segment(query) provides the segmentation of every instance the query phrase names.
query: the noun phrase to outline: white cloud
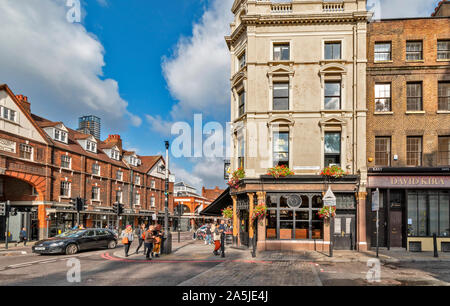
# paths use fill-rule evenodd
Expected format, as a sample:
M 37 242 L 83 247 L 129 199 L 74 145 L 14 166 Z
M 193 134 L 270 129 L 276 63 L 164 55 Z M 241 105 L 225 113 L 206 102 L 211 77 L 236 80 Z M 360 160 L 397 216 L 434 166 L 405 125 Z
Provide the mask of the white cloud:
M 368 5 L 370 6 L 378 1 L 380 3 L 381 11 L 379 15 L 381 19 L 393 18 L 414 17 L 429 17 L 440 0 L 368 0 Z
M 171 135 L 171 129 L 173 122 L 163 120 L 161 116 L 159 115 L 152 116 L 147 114 L 145 116 L 148 123 L 151 127 L 153 131 L 158 133 L 162 135 L 163 136 L 167 136 Z
M 97 0 L 97 1 L 100 6 L 107 7 L 108 5 L 108 1 L 106 0 Z
M 91 113 L 102 117 L 104 125 L 118 129 L 122 128 L 128 125 L 123 121 L 128 120 L 131 125 L 137 126 L 141 124 L 141 119 L 127 110 L 128 103 L 120 97 L 118 84 L 115 80 L 103 78 L 104 56 L 105 51 L 102 45 L 93 34 L 87 32 L 82 24 L 68 22 L 66 18 L 67 11 L 71 8 L 65 6 L 66 0 L 42 0 L 38 1 L 30 0 L 1 0 L 0 5 L 0 36 L 2 40 L 2 45 L 0 49 L 0 83 L 7 83 L 16 94 L 23 94 L 29 97 L 33 112 L 38 114 L 45 115 L 55 120 L 62 120 L 69 124 L 75 124 L 78 115 Z
M 200 21 L 193 25 L 192 36 L 188 38 L 184 37 L 180 38 L 172 57 L 163 59 L 162 67 L 164 76 L 167 82 L 170 93 L 179 102 L 172 108 L 171 115 L 173 119 L 180 119 L 188 117 L 193 113 L 197 111 L 208 115 L 219 116 L 227 113 L 229 106 L 229 98 L 230 56 L 224 37 L 230 30 L 229 25 L 233 18 L 231 11 L 233 0 L 213 0 L 210 7 L 205 11 Z

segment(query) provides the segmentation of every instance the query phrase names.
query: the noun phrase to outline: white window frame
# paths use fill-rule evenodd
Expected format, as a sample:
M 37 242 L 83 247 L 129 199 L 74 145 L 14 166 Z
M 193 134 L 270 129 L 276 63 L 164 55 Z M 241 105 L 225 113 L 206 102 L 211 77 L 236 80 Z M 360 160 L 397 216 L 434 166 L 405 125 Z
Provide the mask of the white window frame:
M 96 186 L 92 186 L 91 195 L 91 196 L 94 195 L 94 190 L 97 190 L 96 194 L 95 192 L 96 197 L 92 197 L 92 200 L 95 201 L 100 201 L 100 191 L 101 193 L 100 187 Z
M 152 180 L 151 183 L 151 188 L 155 189 L 156 184 L 155 180 Z
M 340 37 L 335 38 L 331 37 L 327 37 L 327 38 L 322 40 L 322 60 L 327 61 L 340 61 L 344 60 L 344 54 L 345 49 L 344 44 L 344 38 Z M 325 48 L 327 43 L 340 43 L 341 47 L 341 55 L 340 59 L 325 59 Z
M 72 169 L 71 167 L 72 163 L 70 162 L 72 162 L 72 158 L 68 155 L 61 155 L 61 168 L 68 169 Z M 63 158 L 68 158 L 69 166 L 70 167 L 64 167 L 63 164 Z
M 54 139 L 60 142 L 67 143 L 68 141 L 68 133 L 60 129 L 55 128 L 54 131 Z M 59 137 L 57 137 L 57 132 L 59 133 Z
M 0 109 L 0 118 L 1 118 L 8 121 L 16 123 L 18 122 L 18 115 L 17 111 L 11 109 L 4 106 L 1 106 Z M 14 115 L 13 119 L 11 119 L 11 114 L 15 114 Z M 7 115 L 5 117 L 5 110 Z
M 60 196 L 66 198 L 70 198 L 71 196 L 71 183 L 67 181 L 61 181 L 60 186 Z M 62 194 L 62 190 L 65 190 L 68 189 L 68 195 L 66 195 Z M 68 186 L 68 188 L 63 188 L 63 184 Z
M 288 39 L 281 39 L 279 40 L 273 40 L 271 41 L 270 58 L 271 61 L 284 62 L 292 61 L 293 55 L 293 44 L 292 40 Z M 287 60 L 275 60 L 274 57 L 274 49 L 275 45 L 281 45 L 283 44 L 288 44 L 289 46 L 289 59 Z
M 150 207 L 154 208 L 155 206 L 156 208 L 156 199 L 153 195 L 151 198 L 150 196 Z
M 135 183 L 134 181 L 135 185 L 140 185 L 141 181 L 141 177 L 138 175 L 136 175 L 135 178 Z
M 117 170 L 116 175 L 116 179 L 122 181 L 123 181 L 123 174 L 124 174 L 122 170 L 118 169 L 120 170 Z M 120 176 L 119 178 L 119 174 L 120 172 Z
M 133 204 L 137 205 L 140 205 L 140 194 L 136 192 L 135 195 L 135 203 Z
M 120 152 L 117 150 L 111 150 L 111 158 L 115 160 L 120 160 Z
M 86 150 L 91 152 L 96 153 L 97 151 L 97 147 L 96 143 L 90 141 L 86 141 Z
M 93 163 L 92 166 L 92 174 L 98 176 L 102 175 L 101 174 L 101 166 L 97 163 Z M 94 171 L 94 167 L 98 167 L 98 171 L 96 174 Z
M 22 158 L 27 160 L 34 161 L 34 150 L 33 146 L 32 146 L 28 144 L 21 143 L 20 145 L 19 143 L 19 156 L 20 156 L 22 151 L 23 151 L 22 148 L 30 149 L 30 152 L 27 153 L 30 153 L 30 159 L 22 157 L 21 155 L 21 159 Z
M 123 204 L 123 194 L 122 190 L 118 190 L 116 191 L 116 195 L 115 199 L 116 197 L 116 202 L 121 203 L 119 204 Z M 117 200 L 118 196 L 120 193 L 120 198 L 118 202 Z

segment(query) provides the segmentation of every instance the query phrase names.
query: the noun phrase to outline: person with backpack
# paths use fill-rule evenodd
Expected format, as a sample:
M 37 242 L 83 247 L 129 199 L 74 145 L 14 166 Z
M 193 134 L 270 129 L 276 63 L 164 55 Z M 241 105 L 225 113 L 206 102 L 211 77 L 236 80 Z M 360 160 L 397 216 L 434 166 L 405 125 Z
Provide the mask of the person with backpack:
M 153 245 L 155 240 L 153 234 L 154 228 L 153 226 L 149 226 L 149 227 L 145 233 L 144 232 L 144 236 L 145 246 L 147 250 L 146 254 L 146 258 L 147 260 L 151 260 L 152 259 L 150 256 L 153 250 Z
M 124 244 L 125 250 L 125 257 L 129 257 L 128 253 L 134 237 L 133 231 L 131 225 L 127 225 L 126 229 L 123 231 L 121 235 L 122 239 L 122 243 Z
M 146 253 L 146 249 L 144 241 L 145 240 L 144 238 L 145 228 L 145 224 L 143 223 L 136 231 L 136 232 L 138 239 L 139 244 L 136 250 L 135 254 L 138 254 L 139 250 L 140 249 L 143 244 L 144 246 L 144 254 Z

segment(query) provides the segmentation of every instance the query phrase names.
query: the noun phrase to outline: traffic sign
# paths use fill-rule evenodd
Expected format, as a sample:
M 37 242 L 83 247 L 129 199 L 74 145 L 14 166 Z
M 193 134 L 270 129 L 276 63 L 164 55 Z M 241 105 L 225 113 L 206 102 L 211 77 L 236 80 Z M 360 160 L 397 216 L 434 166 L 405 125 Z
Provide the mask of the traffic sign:
M 372 194 L 372 211 L 378 211 L 380 206 L 379 199 L 380 201 L 379 194 L 379 189 L 377 188 Z

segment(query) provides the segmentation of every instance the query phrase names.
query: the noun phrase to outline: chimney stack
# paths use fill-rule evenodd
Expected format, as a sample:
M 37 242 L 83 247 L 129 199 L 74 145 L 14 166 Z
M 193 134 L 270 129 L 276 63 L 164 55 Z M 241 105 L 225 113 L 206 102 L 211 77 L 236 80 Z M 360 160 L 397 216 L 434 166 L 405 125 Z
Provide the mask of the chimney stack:
M 118 146 L 121 151 L 122 151 L 122 141 L 120 135 L 109 135 L 107 139 L 106 138 L 105 143 L 113 143 Z
M 17 100 L 18 100 L 21 105 L 25 110 L 27 113 L 31 114 L 31 106 L 29 101 L 28 103 L 28 97 L 26 96 L 20 95 L 16 95 Z

